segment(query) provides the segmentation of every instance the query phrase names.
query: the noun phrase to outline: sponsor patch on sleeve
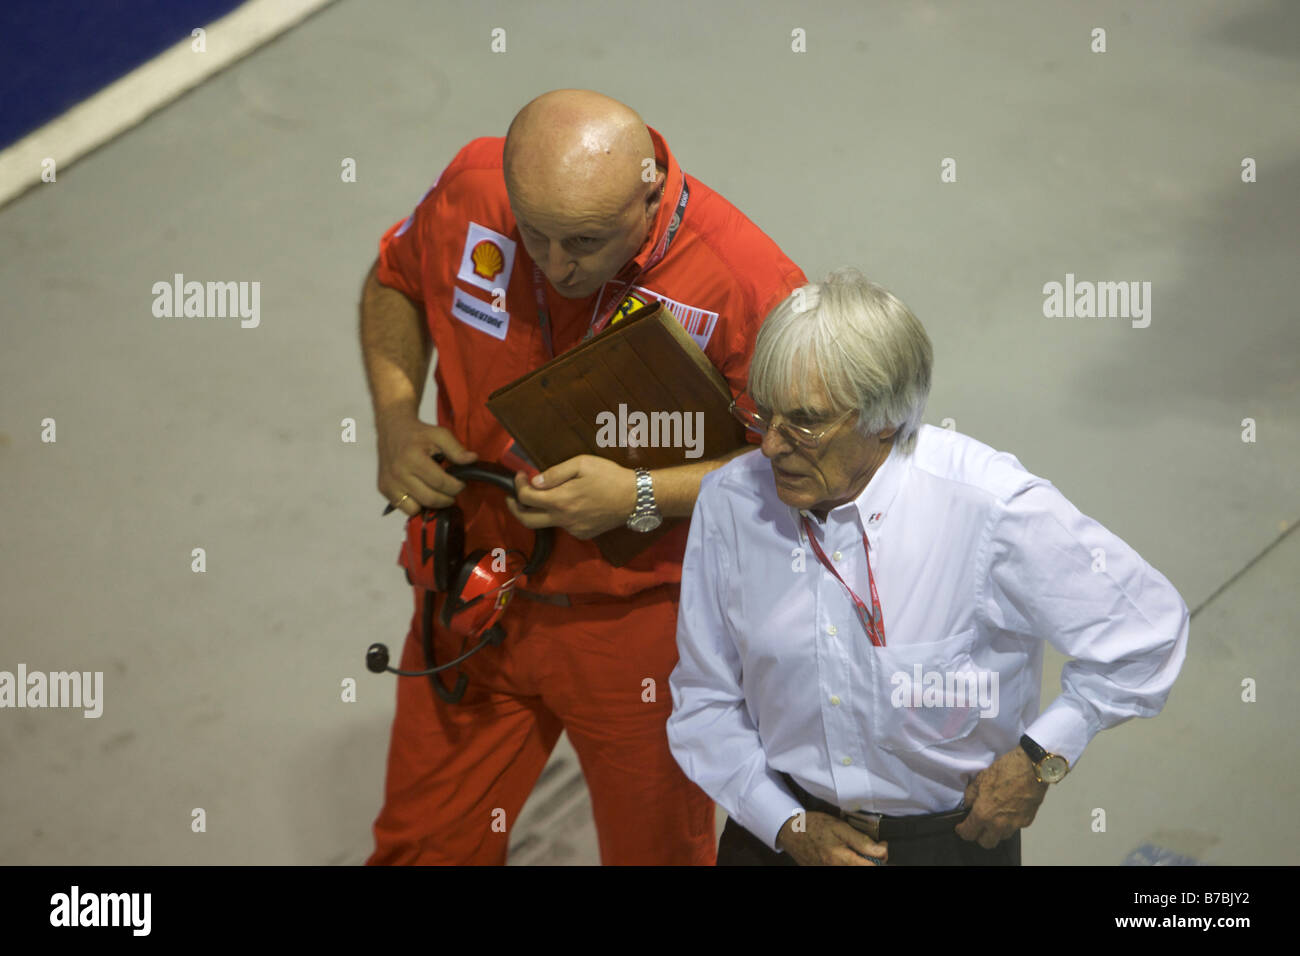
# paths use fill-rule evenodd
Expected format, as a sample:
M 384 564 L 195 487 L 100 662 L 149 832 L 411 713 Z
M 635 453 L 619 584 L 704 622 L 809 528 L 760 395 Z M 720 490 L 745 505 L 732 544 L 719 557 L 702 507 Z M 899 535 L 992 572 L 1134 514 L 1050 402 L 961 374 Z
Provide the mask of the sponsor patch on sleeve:
M 472 221 L 468 224 L 467 235 L 457 279 L 490 292 L 508 285 L 514 263 L 516 243 L 501 234 Z
M 399 237 L 407 232 L 414 221 L 416 211 L 432 191 L 436 188 L 441 177 L 441 172 L 438 176 L 416 204 L 415 209 L 403 222 L 395 235 Z
M 493 310 L 492 305 L 469 294 L 459 288 L 454 288 L 452 313 L 455 318 L 480 331 L 488 334 L 502 341 L 506 339 L 510 317 L 509 312 Z
M 636 287 L 634 291 L 643 293 L 662 302 L 673 314 L 702 350 L 706 348 L 719 318 L 719 313 L 690 306 L 667 297 L 662 294 L 646 288 Z

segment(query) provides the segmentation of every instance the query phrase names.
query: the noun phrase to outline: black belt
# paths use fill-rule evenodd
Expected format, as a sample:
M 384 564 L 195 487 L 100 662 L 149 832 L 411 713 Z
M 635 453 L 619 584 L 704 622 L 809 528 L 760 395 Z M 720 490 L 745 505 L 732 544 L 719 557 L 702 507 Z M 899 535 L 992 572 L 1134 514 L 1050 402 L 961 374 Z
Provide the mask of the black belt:
M 845 811 L 810 794 L 796 783 L 790 775 L 782 773 L 781 777 L 795 796 L 809 811 L 825 813 L 841 818 L 876 841 L 902 840 L 951 832 L 969 813 L 971 809 L 964 807 L 956 810 L 923 815 L 893 816 L 857 811 Z
M 675 598 L 680 586 L 677 582 L 667 582 L 627 595 L 599 593 L 578 593 L 574 594 L 556 593 L 539 593 L 516 587 L 513 594 L 530 601 L 561 607 L 572 607 L 593 604 L 616 603 L 625 603 L 652 596 L 654 592 L 663 589 L 666 594 L 670 590 Z
M 572 602 L 567 594 L 544 594 L 525 590 L 521 588 L 514 588 L 514 594 L 531 601 L 549 604 L 562 607 L 568 607 L 572 606 Z

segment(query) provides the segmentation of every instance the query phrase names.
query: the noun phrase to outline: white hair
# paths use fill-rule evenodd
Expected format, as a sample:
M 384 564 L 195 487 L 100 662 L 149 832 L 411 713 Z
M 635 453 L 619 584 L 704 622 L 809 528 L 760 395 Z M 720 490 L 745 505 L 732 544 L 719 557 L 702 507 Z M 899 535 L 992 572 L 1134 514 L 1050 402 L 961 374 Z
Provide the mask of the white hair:
M 895 443 L 903 453 L 912 453 L 930 388 L 933 356 L 931 343 L 921 323 L 899 299 L 852 268 L 832 271 L 822 283 L 811 283 L 795 290 L 767 316 L 758 334 L 749 374 L 749 393 L 758 404 L 779 411 L 808 407 L 819 384 L 837 414 L 856 408 L 859 412 L 858 431 L 868 436 L 896 426 Z

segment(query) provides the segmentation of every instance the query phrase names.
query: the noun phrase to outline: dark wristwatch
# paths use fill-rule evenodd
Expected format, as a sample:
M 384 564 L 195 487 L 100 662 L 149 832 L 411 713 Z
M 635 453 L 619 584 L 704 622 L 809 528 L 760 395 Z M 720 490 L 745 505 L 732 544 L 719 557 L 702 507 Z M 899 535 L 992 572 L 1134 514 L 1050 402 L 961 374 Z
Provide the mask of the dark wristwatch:
M 649 532 L 654 530 L 662 523 L 663 517 L 656 507 L 651 476 L 646 468 L 636 468 L 636 506 L 626 523 L 629 528 L 638 532 Z
M 1020 739 L 1020 745 L 1029 757 L 1034 766 L 1035 774 L 1039 782 L 1051 784 L 1059 782 L 1069 771 L 1068 761 L 1062 756 L 1048 752 L 1025 734 Z

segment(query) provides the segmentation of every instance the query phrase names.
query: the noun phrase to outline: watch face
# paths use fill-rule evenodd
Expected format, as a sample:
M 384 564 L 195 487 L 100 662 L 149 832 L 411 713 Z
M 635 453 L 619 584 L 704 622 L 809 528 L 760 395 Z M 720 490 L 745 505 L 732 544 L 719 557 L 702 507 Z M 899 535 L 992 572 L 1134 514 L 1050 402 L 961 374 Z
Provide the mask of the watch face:
M 1044 760 L 1041 766 L 1040 772 L 1042 779 L 1045 783 L 1055 783 L 1061 781 L 1068 771 L 1068 765 L 1064 758 L 1057 755 L 1051 755 Z
M 628 522 L 628 527 L 635 531 L 644 533 L 655 529 L 661 524 L 662 519 L 659 515 L 653 514 L 647 514 L 631 518 Z

